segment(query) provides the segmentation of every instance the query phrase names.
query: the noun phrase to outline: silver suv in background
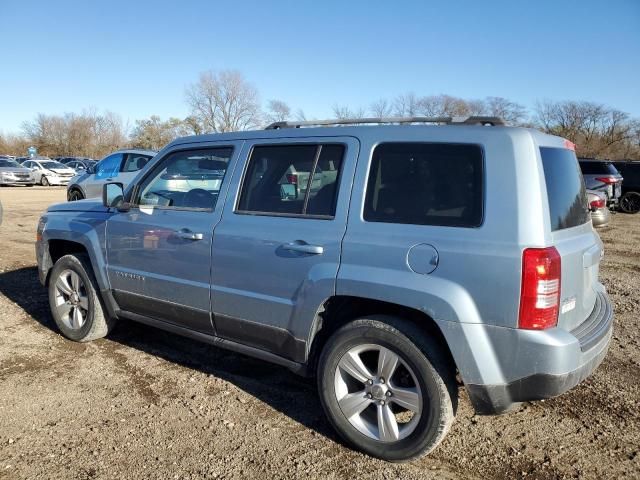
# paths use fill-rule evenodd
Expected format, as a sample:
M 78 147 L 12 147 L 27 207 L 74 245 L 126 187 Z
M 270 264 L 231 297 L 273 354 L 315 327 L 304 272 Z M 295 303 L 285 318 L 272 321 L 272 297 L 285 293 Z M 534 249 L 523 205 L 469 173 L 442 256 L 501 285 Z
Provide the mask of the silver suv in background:
M 94 166 L 81 171 L 74 177 L 70 180 L 67 190 L 67 201 L 73 201 L 88 198 L 100 197 L 102 193 L 102 185 L 108 182 L 117 182 L 121 183 L 126 187 L 137 174 L 157 152 L 151 150 L 131 149 L 125 149 L 114 152 L 101 160 Z
M 618 204 L 622 193 L 622 189 L 623 177 L 611 162 L 603 160 L 580 158 L 579 162 L 585 183 L 587 189 L 599 191 L 605 193 L 607 207 L 611 207 L 615 208 Z
M 443 118 L 360 119 L 318 122 L 278 123 L 265 130 L 184 137 L 171 142 L 124 189 L 120 182 L 105 183 L 101 200 L 52 205 L 39 221 L 36 248 L 40 280 L 48 288 L 51 313 L 62 334 L 76 342 L 105 337 L 120 318 L 136 321 L 285 366 L 298 373 L 315 376 L 322 405 L 330 422 L 348 443 L 372 455 L 395 462 L 411 459 L 432 451 L 445 436 L 453 422 L 457 406 L 459 377 L 477 414 L 508 412 L 520 402 L 559 396 L 589 376 L 606 355 L 613 329 L 613 308 L 598 275 L 603 246 L 590 221 L 586 192 L 572 143 L 532 129 L 506 127 L 501 120 L 483 117 L 464 120 Z M 447 123 L 439 126 L 408 125 L 419 122 Z M 331 125 L 354 123 L 337 129 Z

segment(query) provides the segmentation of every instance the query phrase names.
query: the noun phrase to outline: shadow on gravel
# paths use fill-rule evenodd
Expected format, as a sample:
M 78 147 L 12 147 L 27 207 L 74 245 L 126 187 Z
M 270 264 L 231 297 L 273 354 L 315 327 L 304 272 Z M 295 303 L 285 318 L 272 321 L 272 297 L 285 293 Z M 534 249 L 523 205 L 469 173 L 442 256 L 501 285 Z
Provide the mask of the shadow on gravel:
M 121 321 L 116 329 L 102 342 L 106 355 L 114 355 L 118 344 L 139 350 L 185 368 L 199 371 L 227 381 L 305 426 L 337 442 L 342 443 L 327 421 L 318 398 L 314 380 L 302 378 L 281 367 L 196 341 L 129 321 Z M 45 327 L 59 334 L 49 311 L 47 291 L 39 284 L 36 267 L 26 267 L 0 273 L 0 293 L 18 305 L 35 320 Z

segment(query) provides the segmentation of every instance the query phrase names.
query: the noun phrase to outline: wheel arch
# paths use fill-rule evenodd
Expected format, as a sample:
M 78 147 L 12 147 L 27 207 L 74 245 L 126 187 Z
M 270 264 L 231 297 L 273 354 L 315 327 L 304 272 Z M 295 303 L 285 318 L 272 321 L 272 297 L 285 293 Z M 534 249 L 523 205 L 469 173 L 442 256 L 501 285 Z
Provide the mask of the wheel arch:
M 400 304 L 364 297 L 344 295 L 336 295 L 327 299 L 319 308 L 309 334 L 307 353 L 307 372 L 311 375 L 315 374 L 319 357 L 323 347 L 331 335 L 342 326 L 358 318 L 374 315 L 386 315 L 399 317 L 411 322 L 425 334 L 436 340 L 453 366 L 457 368 L 453 354 L 444 335 L 437 322 L 425 312 Z

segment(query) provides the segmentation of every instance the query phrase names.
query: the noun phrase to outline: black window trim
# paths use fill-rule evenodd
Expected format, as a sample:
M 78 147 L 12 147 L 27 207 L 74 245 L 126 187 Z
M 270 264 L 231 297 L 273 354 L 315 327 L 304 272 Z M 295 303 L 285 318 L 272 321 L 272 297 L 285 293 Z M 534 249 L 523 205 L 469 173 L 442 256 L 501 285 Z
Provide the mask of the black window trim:
M 319 141 L 312 137 L 306 137 L 304 141 L 294 142 L 296 141 L 253 143 L 244 163 L 243 170 L 233 209 L 233 214 L 241 215 L 254 216 L 309 219 L 324 220 L 334 220 L 336 215 L 328 215 L 308 214 L 304 213 L 306 209 L 310 192 L 310 187 L 322 150 L 322 146 L 335 145 L 339 145 L 344 147 L 344 151 L 342 160 L 336 180 L 336 192 L 333 200 L 336 204 L 337 211 L 337 199 L 340 193 L 340 183 L 342 179 L 342 173 L 348 153 L 348 143 L 337 141 Z M 267 211 L 240 210 L 239 205 L 242 195 L 246 177 L 254 150 L 258 147 L 281 146 L 298 146 L 300 145 L 313 145 L 317 147 L 313 162 L 312 171 L 309 176 L 303 207 L 303 213 L 298 214 L 292 213 L 271 212 Z
M 127 197 L 131 199 L 129 205 L 133 209 L 141 209 L 151 208 L 161 210 L 199 212 L 205 212 L 210 213 L 214 212 L 219 204 L 219 197 L 214 208 L 181 207 L 158 205 L 139 205 L 140 188 L 148 178 L 154 174 L 167 160 L 171 156 L 177 153 L 192 151 L 231 148 L 231 153 L 225 175 L 222 180 L 222 182 L 227 179 L 228 167 L 232 160 L 236 150 L 234 145 L 222 144 L 220 145 L 192 146 L 185 148 L 179 148 L 169 151 L 152 166 L 132 187 L 130 193 Z M 135 172 L 126 172 L 129 173 L 137 173 Z M 154 158 L 152 156 L 149 161 Z
M 486 217 L 487 180 L 486 161 L 486 155 L 484 145 L 480 143 L 472 142 L 421 141 L 406 140 L 391 140 L 378 142 L 372 145 L 369 156 L 366 175 L 364 181 L 364 190 L 362 198 L 360 213 L 360 221 L 366 223 L 399 226 L 411 226 L 419 228 L 461 228 L 475 230 L 480 229 L 484 225 Z M 408 143 L 412 144 L 443 145 L 454 145 L 473 146 L 478 147 L 481 155 L 482 182 L 481 187 L 482 200 L 481 205 L 481 215 L 478 225 L 468 225 L 470 226 L 454 225 L 424 224 L 406 223 L 371 221 L 365 219 L 365 211 L 367 203 L 367 198 L 369 186 L 369 179 L 373 162 L 374 152 L 379 146 L 387 144 L 406 144 Z

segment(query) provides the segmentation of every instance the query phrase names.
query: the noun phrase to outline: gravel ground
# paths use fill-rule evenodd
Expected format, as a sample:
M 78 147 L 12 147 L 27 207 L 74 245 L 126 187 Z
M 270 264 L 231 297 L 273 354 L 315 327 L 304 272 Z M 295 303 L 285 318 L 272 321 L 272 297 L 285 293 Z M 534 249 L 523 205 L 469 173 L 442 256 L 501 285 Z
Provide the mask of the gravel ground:
M 58 333 L 49 314 L 45 290 L 38 284 L 33 247 L 37 218 L 48 203 L 65 200 L 64 188 L 0 188 L 5 220 L 0 227 L 0 478 L 304 478 L 481 478 L 485 480 L 507 478 L 640 478 L 640 356 L 638 311 L 640 306 L 640 216 L 613 215 L 611 227 L 601 232 L 606 250 L 600 274 L 615 304 L 616 326 L 609 354 L 597 372 L 574 390 L 556 399 L 522 405 L 518 412 L 498 417 L 475 417 L 463 388 L 456 422 L 442 445 L 428 457 L 412 463 L 397 465 L 375 460 L 345 447 L 325 420 L 312 381 L 299 378 L 282 368 L 124 321 L 109 338 L 85 345 L 67 341 Z

